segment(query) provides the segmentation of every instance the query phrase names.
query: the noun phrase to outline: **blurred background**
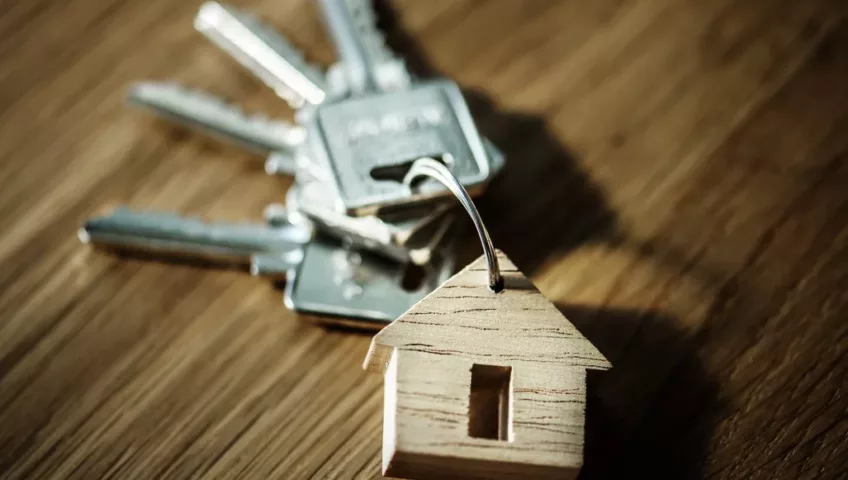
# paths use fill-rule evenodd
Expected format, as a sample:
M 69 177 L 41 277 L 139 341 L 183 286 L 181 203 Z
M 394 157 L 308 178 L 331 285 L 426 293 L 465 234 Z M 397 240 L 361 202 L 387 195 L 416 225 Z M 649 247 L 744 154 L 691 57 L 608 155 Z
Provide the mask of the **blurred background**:
M 376 9 L 388 43 L 420 77 L 449 76 L 461 86 L 480 130 L 506 154 L 506 166 L 477 202 L 493 241 L 615 366 L 590 378 L 583 480 L 641 475 L 662 478 L 845 478 L 848 468 L 845 382 L 848 341 L 848 34 L 845 0 L 532 0 L 377 0 Z M 264 175 L 261 156 L 230 147 L 126 108 L 126 92 L 138 80 L 173 81 L 210 92 L 253 112 L 291 119 L 294 111 L 191 27 L 200 1 L 30 0 L 0 4 L 0 333 L 0 478 L 379 478 L 383 380 L 360 369 L 371 335 L 318 326 L 315 317 L 286 309 L 279 290 L 239 272 L 110 256 L 81 244 L 75 234 L 85 218 L 115 204 L 222 219 L 261 221 L 265 205 L 284 201 L 291 179 Z M 326 67 L 336 59 L 316 6 L 308 0 L 232 0 L 282 32 L 311 61 Z M 480 254 L 475 238 L 465 235 L 460 266 Z

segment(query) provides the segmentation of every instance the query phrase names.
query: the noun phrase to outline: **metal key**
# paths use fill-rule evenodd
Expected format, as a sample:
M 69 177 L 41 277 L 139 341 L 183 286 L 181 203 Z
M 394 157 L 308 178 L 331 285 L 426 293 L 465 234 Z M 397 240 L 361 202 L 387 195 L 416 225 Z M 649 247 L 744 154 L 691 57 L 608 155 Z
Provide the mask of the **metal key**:
M 300 311 L 365 319 L 365 323 L 338 319 L 334 322 L 377 329 L 410 307 L 447 279 L 454 269 L 453 226 L 448 207 L 441 203 L 426 204 L 423 213 L 412 207 L 445 194 L 437 184 L 424 184 L 412 191 L 401 183 L 409 164 L 421 156 L 433 156 L 444 161 L 469 189 L 481 186 L 503 166 L 503 154 L 478 134 L 458 87 L 448 80 L 413 82 L 404 62 L 387 48 L 375 24 L 369 0 L 319 0 L 341 58 L 323 77 L 285 38 L 252 16 L 214 2 L 204 3 L 195 19 L 195 27 L 296 108 L 297 126 L 260 117 L 250 117 L 214 97 L 172 85 L 143 83 L 130 90 L 130 101 L 193 128 L 253 150 L 269 153 L 265 171 L 297 173 L 297 182 L 288 195 L 292 212 L 273 204 L 266 212 L 266 225 L 258 224 L 211 222 L 169 214 L 122 209 L 88 221 L 80 231 L 80 240 L 100 247 L 175 256 L 227 265 L 249 266 L 252 275 L 288 278 L 285 304 Z M 408 273 L 423 267 L 421 282 L 410 285 Z M 330 232 L 336 238 L 312 233 L 313 225 L 320 232 Z
M 84 243 L 115 250 L 177 257 L 223 265 L 248 266 L 253 275 L 279 277 L 298 264 L 303 256 L 302 247 L 313 237 L 310 229 L 281 220 L 279 213 L 267 225 L 243 223 L 208 222 L 197 218 L 183 217 L 175 214 L 145 211 L 135 211 L 122 206 L 107 215 L 93 218 L 87 221 L 79 232 L 79 238 Z
M 376 26 L 370 0 L 319 0 L 321 10 L 340 57 L 340 68 L 345 72 L 350 96 L 329 99 L 300 121 L 307 129 L 306 149 L 311 160 L 329 172 L 329 187 L 338 194 L 337 210 L 348 215 L 372 215 L 386 208 L 425 202 L 448 194 L 438 182 L 426 182 L 413 193 L 401 183 L 404 175 L 414 160 L 421 157 L 440 158 L 468 189 L 482 186 L 494 173 L 481 138 L 460 90 L 454 82 L 443 80 L 413 82 L 402 61 L 390 52 Z M 338 78 L 329 82 L 337 89 Z
M 308 220 L 320 231 L 345 241 L 355 247 L 382 254 L 403 263 L 410 262 L 420 265 L 429 262 L 434 251 L 440 244 L 454 220 L 448 204 L 425 205 L 418 208 L 412 207 L 400 212 L 358 217 L 348 216 L 333 209 L 337 199 L 322 182 L 326 180 L 315 176 L 312 172 L 301 169 L 298 174 L 297 182 L 289 188 L 286 199 L 294 221 Z M 484 137 L 483 142 L 493 171 L 500 171 L 504 165 L 504 154 Z
M 298 311 L 332 316 L 321 320 L 322 322 L 368 329 L 379 329 L 395 319 L 449 278 L 454 270 L 454 242 L 447 242 L 430 263 L 423 267 L 422 276 L 418 285 L 405 285 L 408 266 L 350 249 L 319 235 L 305 247 L 303 260 L 290 275 L 286 287 L 285 302 L 288 307 Z M 339 317 L 354 317 L 361 320 L 354 321 Z
M 379 328 L 425 296 L 450 276 L 454 268 L 453 249 L 444 246 L 437 257 L 425 267 L 423 278 L 418 285 L 404 285 L 405 266 L 373 255 L 363 254 L 322 237 L 314 237 L 310 229 L 290 223 L 287 212 L 282 206 L 272 205 L 265 212 L 267 225 L 240 223 L 209 222 L 168 213 L 134 211 L 121 206 L 107 215 L 90 219 L 79 231 L 79 238 L 84 243 L 111 250 L 143 253 L 203 261 L 226 266 L 250 266 L 251 275 L 287 279 L 285 302 L 290 308 L 308 312 L 354 317 L 362 320 L 345 320 L 336 322 L 367 328 Z
M 411 195 L 399 185 L 405 166 L 418 156 L 436 156 L 456 165 L 455 172 L 461 171 L 471 174 L 462 176 L 467 188 L 473 190 L 500 169 L 500 165 L 486 164 L 487 147 L 481 141 L 458 89 L 449 81 L 443 89 L 436 83 L 398 100 L 402 102 L 414 101 L 418 103 L 407 107 L 408 115 L 373 115 L 368 106 L 374 103 L 373 95 L 362 105 L 334 102 L 348 92 L 349 88 L 338 73 L 344 73 L 349 65 L 358 64 L 352 69 L 370 71 L 378 87 L 384 90 L 397 90 L 409 86 L 410 78 L 403 63 L 386 48 L 381 36 L 374 27 L 374 15 L 367 0 L 323 0 L 322 9 L 338 43 L 343 61 L 328 70 L 329 82 L 313 82 L 334 105 L 322 111 L 321 116 L 329 118 L 327 130 L 322 130 L 322 122 L 312 108 L 299 110 L 298 122 L 308 126 L 314 138 L 296 156 L 283 151 L 270 155 L 266 164 L 267 173 L 291 173 L 292 165 L 328 171 L 328 186 L 343 192 L 340 211 L 363 214 L 378 210 L 374 203 L 384 202 L 386 206 L 408 197 L 409 202 L 423 201 L 441 191 L 439 186 L 433 183 Z M 302 61 L 302 55 L 294 50 L 281 35 L 252 17 L 233 8 L 208 1 L 201 9 L 195 22 L 199 29 L 273 88 L 276 82 L 287 82 L 296 73 L 278 74 L 275 81 L 268 81 L 271 69 L 258 67 L 251 59 L 259 58 L 272 65 L 285 64 L 314 80 L 320 74 Z M 415 129 L 417 122 L 421 127 L 443 125 L 428 138 L 413 139 L 397 151 L 380 152 L 380 143 L 388 137 L 399 143 L 398 135 L 404 128 Z M 359 208 L 355 201 L 351 206 L 344 196 L 361 197 L 374 189 L 379 190 L 366 208 Z M 367 160 L 350 164 L 362 156 L 378 156 L 380 164 L 370 169 Z M 346 143 L 349 138 L 356 138 L 356 148 L 348 149 Z M 375 101 L 384 107 L 394 100 L 380 98 Z M 454 111 L 456 118 L 453 123 L 444 113 Z M 349 158 L 337 158 L 337 149 Z M 447 101 L 447 108 L 438 105 L 441 100 Z M 386 199 L 385 189 L 394 195 Z M 255 53 L 261 51 L 266 55 L 257 57 Z M 443 153 L 452 149 L 457 153 Z M 349 48 L 354 44 L 362 47 Z
M 320 183 L 300 180 L 295 185 L 291 186 L 287 194 L 287 204 L 292 212 L 292 220 L 298 222 L 300 215 L 313 224 L 318 230 L 341 240 L 352 247 L 378 253 L 399 262 L 420 265 L 427 264 L 446 236 L 455 219 L 450 205 L 435 205 L 413 211 L 377 216 L 352 217 L 336 212 L 332 207 L 332 199 Z
M 284 121 L 272 120 L 260 115 L 248 116 L 239 109 L 211 95 L 170 83 L 140 82 L 133 86 L 128 92 L 128 102 L 133 105 L 148 109 L 157 115 L 177 122 L 189 128 L 242 147 L 254 152 L 270 154 L 269 160 L 275 163 L 274 173 L 295 174 L 295 150 L 303 144 L 306 132 L 303 128 Z
M 369 215 L 387 207 L 425 202 L 447 195 L 447 191 L 435 182 L 426 182 L 413 194 L 401 181 L 414 160 L 425 156 L 441 159 L 467 188 L 481 187 L 494 174 L 479 133 L 462 95 L 455 83 L 444 79 L 413 84 L 408 90 L 353 97 L 317 106 L 307 125 L 307 147 L 311 160 L 318 163 L 331 173 L 330 179 L 339 197 L 339 210 L 352 215 Z
M 301 52 L 295 48 L 283 37 L 253 16 L 214 2 L 206 2 L 201 7 L 194 20 L 195 28 L 219 47 L 226 51 L 248 70 L 261 80 L 294 108 L 300 108 L 307 104 L 318 104 L 324 101 L 327 89 L 320 71 L 306 62 Z
M 319 4 L 330 34 L 341 61 L 341 68 L 345 71 L 350 93 L 360 94 L 369 90 L 382 91 L 406 88 L 410 83 L 410 76 L 402 59 L 394 55 L 386 46 L 384 37 L 376 27 L 376 19 L 370 0 L 319 0 Z

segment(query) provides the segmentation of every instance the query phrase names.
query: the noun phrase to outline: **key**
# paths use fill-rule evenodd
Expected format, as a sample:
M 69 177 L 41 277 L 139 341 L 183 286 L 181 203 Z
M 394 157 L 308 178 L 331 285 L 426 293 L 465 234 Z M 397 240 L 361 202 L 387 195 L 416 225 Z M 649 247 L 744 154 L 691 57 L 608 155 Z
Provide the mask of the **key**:
M 323 318 L 321 322 L 366 329 L 379 329 L 399 316 L 449 278 L 455 267 L 453 242 L 446 243 L 434 259 L 417 272 L 408 266 L 365 253 L 357 252 L 319 235 L 304 248 L 303 260 L 291 274 L 286 285 L 285 304 L 296 311 L 330 316 L 335 318 Z M 410 272 L 421 274 L 416 285 L 415 278 Z M 339 317 L 354 317 L 361 320 L 353 321 Z
M 410 82 L 410 76 L 402 59 L 396 56 L 387 48 L 383 34 L 376 29 L 376 19 L 370 0 L 320 0 L 319 5 L 329 32 L 340 58 L 340 64 L 346 75 L 348 90 L 355 95 L 370 90 L 392 90 L 406 88 Z
M 383 255 L 398 262 L 420 265 L 428 263 L 435 252 L 445 238 L 455 219 L 450 205 L 443 204 L 428 206 L 413 211 L 377 216 L 353 217 L 338 213 L 332 207 L 332 199 L 320 183 L 313 181 L 304 181 L 301 175 L 297 183 L 289 188 L 286 202 L 292 212 L 292 222 L 305 221 L 313 224 L 316 229 L 344 242 L 353 248 L 366 250 Z
M 302 259 L 302 246 L 310 240 L 312 233 L 307 227 L 282 221 L 279 215 L 268 225 L 241 223 L 209 222 L 196 218 L 183 217 L 175 214 L 132 210 L 125 207 L 120 207 L 106 215 L 89 219 L 79 231 L 79 238 L 83 243 L 114 250 L 177 257 L 229 266 L 249 266 L 251 274 L 275 277 L 283 276 Z
M 225 7 L 214 2 L 208 2 L 200 9 L 195 22 L 198 28 L 273 88 L 277 88 L 268 79 L 267 69 L 261 69 L 246 59 L 256 52 L 278 52 L 269 56 L 298 70 L 305 72 L 324 93 L 324 99 L 330 94 L 332 100 L 345 94 L 350 88 L 340 76 L 348 62 L 342 62 L 331 67 L 328 73 L 328 83 L 319 79 L 320 74 L 302 61 L 302 57 L 275 31 L 247 14 L 241 13 L 231 7 Z M 362 45 L 372 45 L 370 59 L 378 59 L 366 63 L 373 66 L 389 63 L 400 70 L 396 77 L 377 74 L 379 78 L 401 78 L 397 81 L 387 80 L 383 88 L 402 88 L 409 85 L 410 78 L 402 62 L 387 49 L 381 37 L 374 27 L 373 14 L 367 1 L 359 0 L 340 1 L 336 0 L 326 0 L 327 18 L 336 18 L 362 18 L 351 32 L 359 32 L 354 41 L 364 38 Z M 287 152 L 280 151 L 271 155 L 266 162 L 266 170 L 269 174 L 282 173 L 291 173 L 295 165 L 300 165 L 309 158 L 298 159 Z M 315 126 L 313 109 L 301 109 L 297 115 L 299 123 Z M 369 124 L 367 120 L 351 126 L 355 130 L 366 131 Z M 416 192 L 412 199 L 424 199 L 427 189 Z M 344 132 L 330 131 L 327 136 L 344 135 Z M 391 177 L 397 182 L 403 177 L 399 173 Z M 464 121 L 458 124 L 473 126 L 473 122 Z M 226 42 L 226 37 L 244 40 Z M 300 157 L 313 157 L 311 149 L 307 149 L 309 154 Z M 356 10 L 357 16 L 351 16 L 350 12 Z M 315 157 L 325 156 L 321 151 Z M 493 174 L 499 168 L 490 168 Z M 474 185 L 466 184 L 473 191 Z M 318 142 L 326 146 L 326 142 Z
M 453 81 L 434 80 L 413 84 L 409 89 L 385 93 L 352 97 L 319 105 L 307 123 L 307 148 L 311 160 L 330 172 L 329 178 L 339 197 L 338 210 L 350 215 L 373 215 L 381 209 L 431 201 L 449 194 L 442 186 L 427 180 L 413 193 L 402 182 L 405 173 L 416 158 L 429 157 L 439 159 L 447 165 L 468 190 L 483 186 L 495 172 L 490 163 L 480 135 L 459 89 Z
M 213 2 L 206 2 L 195 17 L 195 27 L 298 109 L 295 115 L 297 126 L 249 115 L 209 95 L 171 85 L 142 83 L 130 91 L 130 102 L 204 132 L 254 150 L 269 153 L 265 171 L 298 173 L 294 197 L 302 184 L 314 181 L 316 190 L 303 198 L 303 212 L 273 205 L 266 210 L 266 224 L 212 222 L 170 214 L 121 209 L 88 221 L 79 232 L 80 240 L 101 248 L 176 256 L 226 265 L 248 266 L 253 275 L 287 278 L 285 304 L 300 311 L 364 319 L 364 323 L 338 320 L 344 324 L 377 329 L 410 307 L 448 278 L 454 269 L 453 242 L 447 235 L 453 224 L 448 207 L 438 201 L 416 213 L 414 206 L 443 195 L 427 183 L 413 192 L 401 183 L 408 167 L 422 152 L 440 159 L 458 172 L 468 188 L 479 187 L 503 166 L 503 155 L 478 133 L 457 86 L 448 80 L 413 82 L 402 61 L 388 50 L 375 26 L 370 4 L 363 0 L 323 0 L 328 24 L 343 22 L 332 30 L 343 59 L 328 70 L 327 79 L 279 34 L 251 16 Z M 311 234 L 314 225 L 338 238 Z M 351 171 L 340 167 L 346 160 L 355 161 Z M 349 149 L 347 159 L 337 152 Z M 376 197 L 363 199 L 362 192 Z
M 418 285 L 403 285 L 405 268 L 395 262 L 364 254 L 324 239 L 313 237 L 311 230 L 291 223 L 287 209 L 278 205 L 270 205 L 265 213 L 267 225 L 240 223 L 208 222 L 196 218 L 182 217 L 175 214 L 132 210 L 121 206 L 107 215 L 90 219 L 79 231 L 79 237 L 83 243 L 110 250 L 159 255 L 203 261 L 225 266 L 249 266 L 252 275 L 287 280 L 285 304 L 300 311 L 357 317 L 363 321 L 347 320 L 341 323 L 374 329 L 394 319 L 398 313 L 427 294 L 449 277 L 454 267 L 452 251 L 445 248 L 427 268 Z M 310 263 L 304 270 L 298 268 L 309 253 Z M 298 274 L 302 281 L 296 285 L 291 283 Z M 334 276 L 322 277 L 329 267 Z
M 133 105 L 148 109 L 160 117 L 170 119 L 189 128 L 258 153 L 270 153 L 275 165 L 275 173 L 287 173 L 293 175 L 296 169 L 294 152 L 304 142 L 306 131 L 301 127 L 282 121 L 275 121 L 259 115 L 248 116 L 238 109 L 211 95 L 168 83 L 140 82 L 133 86 L 128 92 L 128 102 Z
M 305 61 L 301 52 L 295 48 L 282 36 L 253 16 L 215 2 L 206 2 L 201 7 L 195 18 L 194 24 L 196 29 L 216 45 L 227 52 L 244 67 L 267 85 L 293 108 L 300 108 L 308 104 L 317 105 L 324 101 L 327 89 L 320 71 Z
M 336 62 L 327 68 L 325 75 L 328 91 L 328 97 L 337 98 L 346 96 L 350 94 L 349 82 L 346 76 L 347 74 L 342 63 L 340 62 Z
M 470 191 L 480 190 L 500 167 L 489 163 L 486 149 L 458 86 L 449 80 L 414 81 L 402 62 L 390 52 L 375 25 L 375 16 L 369 0 L 320 0 L 319 5 L 341 60 L 328 72 L 329 82 L 334 91 L 343 90 L 337 69 L 343 70 L 351 95 L 331 99 L 318 106 L 301 122 L 307 129 L 307 149 L 311 160 L 330 172 L 328 189 L 338 192 L 337 211 L 354 216 L 373 215 L 382 209 L 431 201 L 448 194 L 437 182 L 425 181 L 414 193 L 402 184 L 403 176 L 416 158 L 430 157 L 442 160 Z
M 298 174 L 298 182 L 290 187 L 287 197 L 287 205 L 291 208 L 294 221 L 301 217 L 310 222 L 319 230 L 329 235 L 347 242 L 353 247 L 378 253 L 403 263 L 411 262 L 419 265 L 427 263 L 455 220 L 446 214 L 451 207 L 442 204 L 428 205 L 418 209 L 421 213 L 416 213 L 414 208 L 392 214 L 357 217 L 348 216 L 333 209 L 337 199 L 325 184 L 329 178 L 316 168 L 309 171 L 301 169 Z M 483 142 L 492 169 L 496 172 L 501 170 L 504 164 L 504 154 L 484 137 Z

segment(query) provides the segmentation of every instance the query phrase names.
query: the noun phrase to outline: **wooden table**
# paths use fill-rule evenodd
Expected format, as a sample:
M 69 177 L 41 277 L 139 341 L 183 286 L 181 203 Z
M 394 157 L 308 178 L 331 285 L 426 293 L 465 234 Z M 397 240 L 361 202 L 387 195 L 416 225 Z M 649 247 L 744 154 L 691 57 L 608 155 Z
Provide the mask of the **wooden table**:
M 508 154 L 508 167 L 478 202 L 494 241 L 616 366 L 612 371 L 591 376 L 584 478 L 845 478 L 848 473 L 848 360 L 848 5 L 842 0 L 573 0 L 403 1 L 380 6 L 392 44 L 419 74 L 452 76 L 464 87 L 481 130 Z M 4 478 L 379 478 L 382 379 L 360 370 L 370 336 L 326 329 L 285 309 L 272 286 L 238 272 L 116 258 L 81 246 L 74 233 L 84 218 L 112 203 L 225 219 L 260 219 L 263 205 L 281 200 L 290 180 L 264 176 L 259 158 L 175 129 L 124 107 L 125 90 L 136 79 L 170 79 L 219 94 L 251 110 L 289 117 L 285 104 L 191 29 L 198 2 L 107 0 L 23 0 L 0 5 L 0 158 L 0 260 L 0 475 Z M 237 1 L 276 25 L 319 64 L 335 58 L 313 5 L 305 1 Z M 465 250 L 476 256 L 476 243 L 468 236 Z

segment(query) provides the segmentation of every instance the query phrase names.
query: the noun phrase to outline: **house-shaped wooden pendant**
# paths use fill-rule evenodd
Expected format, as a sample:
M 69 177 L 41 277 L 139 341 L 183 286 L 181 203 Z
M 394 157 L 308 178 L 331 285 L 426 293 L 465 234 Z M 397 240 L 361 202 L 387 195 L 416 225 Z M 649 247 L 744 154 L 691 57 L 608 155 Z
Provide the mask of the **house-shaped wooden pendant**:
M 383 474 L 403 478 L 547 478 L 568 479 L 576 477 L 582 464 L 587 369 L 608 369 L 612 365 L 535 287 L 502 252 L 497 253 L 506 289 L 496 294 L 488 288 L 486 264 L 482 256 L 434 291 L 374 337 L 364 365 L 370 371 L 385 372 Z

